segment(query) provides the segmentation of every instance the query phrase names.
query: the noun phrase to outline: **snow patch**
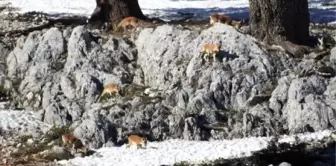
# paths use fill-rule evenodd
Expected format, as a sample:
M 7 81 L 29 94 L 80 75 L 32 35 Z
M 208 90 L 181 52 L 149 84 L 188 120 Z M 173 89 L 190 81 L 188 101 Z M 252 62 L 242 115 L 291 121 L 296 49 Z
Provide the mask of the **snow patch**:
M 159 17 L 166 20 L 171 20 L 183 18 L 187 15 L 195 19 L 201 19 L 208 18 L 208 15 L 212 13 L 225 13 L 238 18 L 248 18 L 248 10 L 249 4 L 248 0 L 138 0 L 141 8 L 144 14 L 149 15 L 149 17 Z M 79 15 L 89 17 L 95 9 L 96 2 L 92 0 L 0 0 L 0 6 L 4 6 L 4 5 L 20 9 L 15 12 L 23 13 L 35 11 L 36 12 L 42 12 L 56 16 L 60 16 Z M 308 0 L 312 22 L 326 22 L 335 21 L 335 6 L 325 6 L 324 3 L 333 1 L 330 0 Z
M 93 11 L 94 11 L 96 4 L 94 0 L 0 0 L 0 6 L 3 5 L 10 6 L 14 8 L 19 8 L 18 14 L 19 13 L 25 13 L 34 11 L 37 12 L 42 12 L 47 13 L 53 15 L 72 15 L 70 14 L 77 15 L 90 16 Z
M 82 166 L 118 166 L 122 165 L 133 166 L 147 166 L 170 165 L 179 162 L 186 161 L 190 163 L 198 163 L 205 161 L 214 160 L 220 158 L 235 158 L 246 157 L 252 155 L 252 152 L 261 150 L 267 147 L 272 137 L 251 137 L 242 139 L 224 140 L 200 141 L 192 141 L 172 139 L 161 142 L 148 142 L 148 147 L 144 149 L 126 148 L 126 144 L 120 147 L 107 147 L 99 149 L 97 151 L 94 155 L 82 158 L 78 157 L 70 160 L 64 160 L 58 162 L 63 165 Z M 299 142 L 305 142 L 321 140 L 323 138 L 331 135 L 332 131 L 327 130 L 314 133 L 297 134 Z M 294 135 L 290 136 L 284 135 L 278 140 L 281 142 L 294 143 L 296 140 Z
M 25 135 L 33 132 L 34 131 L 41 131 L 45 134 L 52 126 L 47 124 L 43 122 L 38 118 L 37 117 L 34 112 L 30 111 L 26 111 L 8 110 L 0 110 L 0 128 L 2 132 L 8 132 L 17 134 L 21 135 Z

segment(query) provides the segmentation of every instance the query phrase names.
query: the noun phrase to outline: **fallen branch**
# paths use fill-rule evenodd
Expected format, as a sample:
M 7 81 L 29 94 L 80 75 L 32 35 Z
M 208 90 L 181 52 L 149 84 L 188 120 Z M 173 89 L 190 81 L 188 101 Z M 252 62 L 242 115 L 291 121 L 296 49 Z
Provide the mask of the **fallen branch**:
M 17 34 L 24 35 L 28 35 L 30 32 L 42 30 L 46 28 L 49 28 L 57 24 L 66 25 L 82 25 L 86 24 L 86 19 L 84 18 L 62 18 L 58 19 L 49 19 L 47 23 L 33 27 L 29 27 L 25 29 L 14 30 L 2 32 L 0 32 L 0 37 L 2 36 L 9 35 L 13 35 Z
M 38 26 L 26 28 L 27 29 L 12 30 L 10 31 L 0 32 L 0 36 L 11 35 L 15 34 L 19 34 L 26 35 L 33 31 L 40 30 L 45 29 L 43 28 L 47 28 L 52 24 L 49 22 Z

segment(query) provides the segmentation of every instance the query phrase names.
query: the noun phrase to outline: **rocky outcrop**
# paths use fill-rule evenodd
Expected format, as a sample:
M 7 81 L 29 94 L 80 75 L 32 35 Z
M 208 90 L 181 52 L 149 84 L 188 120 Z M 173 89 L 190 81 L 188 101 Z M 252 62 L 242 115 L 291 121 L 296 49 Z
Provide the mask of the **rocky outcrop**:
M 239 32 L 233 27 L 219 23 L 200 32 L 184 29 L 178 26 L 165 25 L 141 30 L 134 43 L 122 38 L 97 36 L 82 26 L 71 29 L 52 28 L 44 32 L 36 31 L 18 39 L 15 48 L 5 57 L 7 69 L 4 75 L 8 81 L 2 84 L 12 88 L 13 106 L 36 110 L 44 122 L 57 126 L 71 125 L 75 135 L 94 148 L 119 144 L 125 142 L 127 134 L 135 132 L 146 134 L 150 140 L 159 140 L 171 138 L 180 138 L 194 140 L 201 140 L 271 135 L 285 133 L 294 133 L 306 131 L 314 131 L 336 127 L 334 96 L 334 78 L 321 75 L 316 71 L 315 62 L 308 59 L 297 60 L 281 51 L 270 52 L 257 44 L 253 37 Z M 199 50 L 204 43 L 221 43 L 221 50 L 216 60 L 208 62 L 203 61 Z M 97 100 L 106 83 L 115 83 L 122 87 L 122 97 L 105 98 L 101 102 Z M 332 69 L 336 67 L 331 55 L 330 59 L 323 59 L 324 64 Z
M 72 154 L 68 151 L 61 147 L 55 146 L 50 149 L 51 150 L 46 150 L 40 153 L 39 155 L 43 158 L 50 160 L 61 160 L 65 159 L 67 160 L 73 158 Z

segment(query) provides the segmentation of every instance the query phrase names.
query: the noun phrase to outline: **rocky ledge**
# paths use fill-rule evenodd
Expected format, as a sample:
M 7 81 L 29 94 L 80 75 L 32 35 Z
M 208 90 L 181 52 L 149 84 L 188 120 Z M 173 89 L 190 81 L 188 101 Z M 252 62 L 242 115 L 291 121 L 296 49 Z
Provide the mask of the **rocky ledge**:
M 4 109 L 22 109 L 34 112 L 37 119 L 53 127 L 58 133 L 45 143 L 49 148 L 60 143 L 49 143 L 58 139 L 61 133 L 72 132 L 91 148 L 99 148 L 103 146 L 114 146 L 124 144 L 129 133 L 140 133 L 146 135 L 151 142 L 174 138 L 194 140 L 228 139 L 255 136 L 268 136 L 318 131 L 326 129 L 334 130 L 336 126 L 336 107 L 335 103 L 336 87 L 335 71 L 336 67 L 335 27 L 316 28 L 312 26 L 312 36 L 325 35 L 324 42 L 319 53 L 313 53 L 301 59 L 294 58 L 280 50 L 269 50 L 258 44 L 254 38 L 230 26 L 218 23 L 211 27 L 197 29 L 194 24 L 191 28 L 186 25 L 163 25 L 153 28 L 139 29 L 129 38 L 103 33 L 98 30 L 89 28 L 85 25 L 58 26 L 53 24 L 28 31 L 5 32 L 3 27 L 0 39 L 0 87 L 1 99 L 6 102 Z M 204 43 L 221 43 L 220 55 L 213 61 L 207 62 L 203 61 L 199 51 Z M 122 96 L 105 96 L 101 102 L 97 100 L 107 83 L 114 83 L 122 88 Z M 10 131 L 10 135 L 15 135 L 19 131 Z M 47 21 L 41 18 L 40 25 Z M 32 137 L 29 133 L 24 136 Z

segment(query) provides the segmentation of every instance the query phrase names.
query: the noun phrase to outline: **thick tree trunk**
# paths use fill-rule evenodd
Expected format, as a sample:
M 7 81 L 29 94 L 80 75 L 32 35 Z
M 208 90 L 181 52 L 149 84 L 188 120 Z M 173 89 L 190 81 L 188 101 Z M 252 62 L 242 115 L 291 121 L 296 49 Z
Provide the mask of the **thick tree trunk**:
M 250 20 L 251 34 L 257 38 L 261 40 L 267 44 L 278 44 L 286 42 L 290 42 L 296 45 L 305 45 L 309 43 L 309 25 L 310 21 L 309 16 L 308 4 L 307 0 L 249 0 L 250 14 Z
M 89 20 L 89 24 L 97 21 L 101 23 L 107 23 L 112 25 L 116 25 L 123 19 L 127 17 L 132 16 L 136 17 L 139 19 L 145 20 L 147 19 L 145 15 L 142 12 L 139 5 L 138 0 L 96 0 L 96 8 L 94 12 L 92 14 Z

